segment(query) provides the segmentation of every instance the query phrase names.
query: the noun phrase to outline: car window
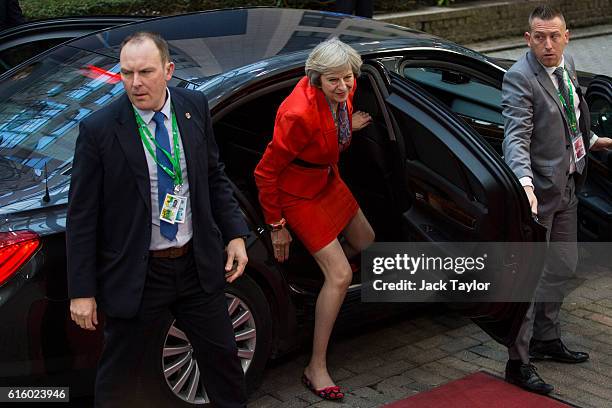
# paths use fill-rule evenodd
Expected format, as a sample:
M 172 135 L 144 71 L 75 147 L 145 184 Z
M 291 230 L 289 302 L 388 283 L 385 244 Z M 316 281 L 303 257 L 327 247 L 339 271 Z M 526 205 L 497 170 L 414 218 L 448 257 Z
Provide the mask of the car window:
M 50 183 L 61 176 L 72 160 L 79 121 L 116 98 L 124 92 L 118 73 L 119 67 L 116 59 L 64 47 L 28 65 L 0 83 L 0 149 L 1 167 L 5 170 L 11 168 L 11 176 L 0 184 L 0 195 L 35 188 L 41 184 L 41 174 L 46 165 Z
M 465 116 L 494 124 L 503 125 L 503 118 L 500 111 L 501 101 L 501 90 L 464 73 L 445 68 L 425 67 L 405 67 L 403 71 L 404 76 L 426 88 L 433 94 L 443 101 L 456 113 Z
M 23 62 L 61 43 L 66 41 L 66 38 L 55 38 L 53 39 L 42 39 L 22 44 L 6 49 L 0 50 L 0 74 L 1 74 Z
M 405 77 L 418 84 L 464 120 L 488 142 L 498 154 L 502 155 L 502 144 L 504 136 L 504 123 L 501 106 L 501 82 L 497 83 L 496 78 L 489 77 L 469 67 L 447 62 L 431 61 L 407 61 L 400 70 Z

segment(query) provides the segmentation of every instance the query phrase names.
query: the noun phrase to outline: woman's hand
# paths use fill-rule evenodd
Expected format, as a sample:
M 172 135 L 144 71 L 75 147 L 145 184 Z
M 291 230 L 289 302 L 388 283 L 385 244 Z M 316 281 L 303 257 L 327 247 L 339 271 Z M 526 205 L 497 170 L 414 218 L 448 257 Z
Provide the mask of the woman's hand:
M 357 111 L 353 113 L 352 118 L 352 130 L 355 131 L 361 130 L 372 122 L 372 118 L 371 117 L 367 112 Z
M 271 238 L 274 251 L 274 256 L 278 262 L 283 262 L 288 259 L 289 255 L 289 248 L 292 238 L 287 228 L 283 228 L 280 230 L 271 232 Z

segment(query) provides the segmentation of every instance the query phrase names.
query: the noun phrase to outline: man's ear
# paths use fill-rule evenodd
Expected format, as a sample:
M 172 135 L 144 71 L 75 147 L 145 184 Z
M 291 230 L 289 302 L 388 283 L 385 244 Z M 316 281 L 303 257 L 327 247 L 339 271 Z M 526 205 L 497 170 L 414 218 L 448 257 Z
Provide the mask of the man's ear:
M 524 37 L 529 48 L 530 47 L 531 49 L 531 43 L 530 45 L 531 37 L 530 32 L 525 32 L 524 35 Z
M 175 69 L 175 64 L 172 62 L 168 62 L 166 65 L 166 80 L 168 81 L 171 79 Z

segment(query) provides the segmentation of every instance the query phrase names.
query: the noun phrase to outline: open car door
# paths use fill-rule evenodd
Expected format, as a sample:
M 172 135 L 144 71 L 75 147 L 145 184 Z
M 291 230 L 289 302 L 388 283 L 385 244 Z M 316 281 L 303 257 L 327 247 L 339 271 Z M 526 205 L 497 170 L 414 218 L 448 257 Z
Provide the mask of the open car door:
M 376 61 L 368 61 L 363 68 L 364 75 L 370 76 L 384 95 L 384 103 L 389 116 L 392 137 L 396 139 L 403 172 L 406 193 L 412 196 L 411 204 L 400 216 L 402 241 L 451 242 L 541 242 L 545 240 L 545 229 L 533 219 L 523 190 L 510 170 L 485 140 L 443 104 L 411 81 L 389 71 Z M 528 303 L 463 303 L 454 305 L 466 316 L 471 318 L 497 341 L 505 345 L 513 343 L 528 307 Z M 512 246 L 508 244 L 504 258 L 515 272 L 512 277 L 514 284 L 526 277 L 540 276 L 542 264 L 532 260 L 544 258 L 513 252 Z
M 601 242 L 612 242 L 612 151 L 599 151 L 597 152 L 589 152 L 589 163 L 587 179 L 583 188 L 579 194 L 579 219 L 578 232 L 580 241 Z M 591 113 L 591 128 L 598 136 L 607 137 L 612 137 L 612 78 L 605 76 L 596 76 L 590 82 L 585 96 Z

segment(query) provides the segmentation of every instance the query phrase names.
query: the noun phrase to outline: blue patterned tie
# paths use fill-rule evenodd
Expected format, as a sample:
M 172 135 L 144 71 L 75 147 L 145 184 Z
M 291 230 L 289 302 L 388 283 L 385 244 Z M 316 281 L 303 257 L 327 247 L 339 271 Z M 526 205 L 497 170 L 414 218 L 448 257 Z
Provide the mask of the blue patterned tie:
M 163 205 L 164 200 L 167 193 L 173 194 L 174 184 L 173 179 L 157 164 L 158 190 L 158 198 L 160 212 Z M 155 112 L 153 119 L 156 124 L 155 138 L 159 146 L 168 152 L 171 152 L 169 136 L 164 121 L 164 114 L 161 112 Z M 171 224 L 160 219 L 160 231 L 162 236 L 171 241 L 175 239 L 178 227 L 178 224 Z M 156 147 L 156 153 L 157 161 L 170 169 L 174 168 L 167 156 L 162 151 L 159 147 Z

